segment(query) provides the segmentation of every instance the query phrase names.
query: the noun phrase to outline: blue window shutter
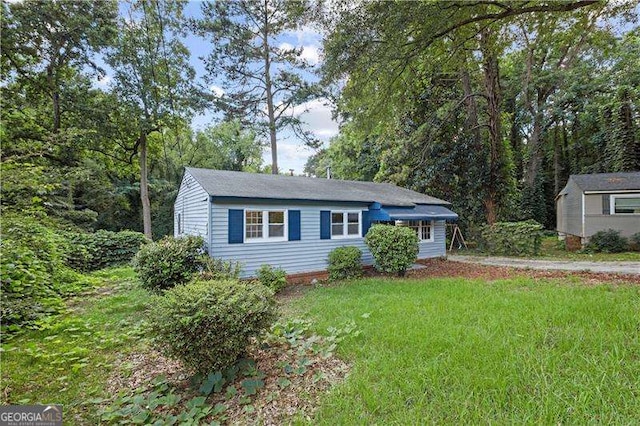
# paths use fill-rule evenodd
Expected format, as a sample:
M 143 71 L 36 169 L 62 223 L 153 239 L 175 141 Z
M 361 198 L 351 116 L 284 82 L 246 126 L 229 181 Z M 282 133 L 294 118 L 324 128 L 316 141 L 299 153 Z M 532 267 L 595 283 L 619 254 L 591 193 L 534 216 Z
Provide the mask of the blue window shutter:
M 289 241 L 296 241 L 301 239 L 301 214 L 300 210 L 288 210 L 288 237 Z
M 371 225 L 371 223 L 369 219 L 369 212 L 368 210 L 364 210 L 363 212 L 362 210 L 362 236 L 365 237 Z
M 331 239 L 331 211 L 320 211 L 320 239 Z
M 231 244 L 243 243 L 244 215 L 244 211 L 241 209 L 228 209 L 228 243 Z

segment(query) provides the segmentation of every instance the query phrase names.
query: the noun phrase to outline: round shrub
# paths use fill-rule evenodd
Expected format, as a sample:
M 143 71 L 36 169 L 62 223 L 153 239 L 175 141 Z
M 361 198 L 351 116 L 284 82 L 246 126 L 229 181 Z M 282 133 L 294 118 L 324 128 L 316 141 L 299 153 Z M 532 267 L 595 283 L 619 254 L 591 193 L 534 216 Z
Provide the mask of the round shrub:
M 600 231 L 591 236 L 587 245 L 586 246 L 586 250 L 595 252 L 614 253 L 625 252 L 628 248 L 628 240 L 624 237 L 620 235 L 620 232 L 612 229 L 609 229 L 604 231 Z
M 361 266 L 362 251 L 358 248 L 354 246 L 344 246 L 333 249 L 329 254 L 328 259 L 329 267 L 328 265 L 329 279 L 332 280 L 338 280 L 356 278 L 362 276 L 362 264 Z
M 188 282 L 201 267 L 204 241 L 201 237 L 188 236 L 175 239 L 171 237 L 166 237 L 155 243 L 147 244 L 142 247 L 134 259 L 134 267 L 143 286 L 151 291 L 161 291 Z
M 161 296 L 154 297 L 152 306 L 148 314 L 149 330 L 155 341 L 168 356 L 181 360 L 186 367 L 196 372 L 207 373 L 229 367 L 244 353 L 251 339 L 270 327 L 276 317 L 276 306 L 272 291 L 264 286 L 239 281 L 196 281 L 192 283 L 177 286 L 167 291 Z
M 257 271 L 257 277 L 261 284 L 269 288 L 274 292 L 278 292 L 279 291 L 286 286 L 287 282 L 286 277 L 286 273 L 283 269 L 279 268 L 274 268 L 267 264 L 263 264 Z
M 374 258 L 377 269 L 384 272 L 396 274 L 403 277 L 407 269 L 413 265 L 417 258 L 419 249 L 418 244 L 418 238 L 414 230 L 408 227 L 384 225 L 377 224 L 371 227 L 366 236 L 365 241 Z

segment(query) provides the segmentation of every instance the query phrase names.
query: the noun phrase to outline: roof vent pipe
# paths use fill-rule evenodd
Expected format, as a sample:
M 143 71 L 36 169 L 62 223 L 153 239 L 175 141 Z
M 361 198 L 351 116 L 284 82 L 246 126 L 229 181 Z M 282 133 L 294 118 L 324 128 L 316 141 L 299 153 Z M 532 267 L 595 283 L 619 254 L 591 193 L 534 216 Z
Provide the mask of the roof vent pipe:
M 326 173 L 327 179 L 331 179 L 331 167 L 327 167 L 326 169 Z

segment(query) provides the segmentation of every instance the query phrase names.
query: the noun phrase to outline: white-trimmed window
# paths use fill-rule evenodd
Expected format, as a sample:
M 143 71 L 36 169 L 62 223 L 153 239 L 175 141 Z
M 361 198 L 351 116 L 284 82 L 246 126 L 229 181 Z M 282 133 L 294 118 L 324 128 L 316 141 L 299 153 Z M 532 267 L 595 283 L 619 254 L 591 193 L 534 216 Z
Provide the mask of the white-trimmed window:
M 287 210 L 245 210 L 245 239 L 248 242 L 273 241 L 287 241 Z
M 355 238 L 361 235 L 361 211 L 350 211 L 346 210 L 344 211 L 331 211 L 331 238 Z
M 395 225 L 402 226 L 406 226 L 414 230 L 416 233 L 420 242 L 434 242 L 433 221 L 397 221 Z
M 640 195 L 636 194 L 617 194 L 615 195 L 611 195 L 610 204 L 610 214 L 640 214 Z

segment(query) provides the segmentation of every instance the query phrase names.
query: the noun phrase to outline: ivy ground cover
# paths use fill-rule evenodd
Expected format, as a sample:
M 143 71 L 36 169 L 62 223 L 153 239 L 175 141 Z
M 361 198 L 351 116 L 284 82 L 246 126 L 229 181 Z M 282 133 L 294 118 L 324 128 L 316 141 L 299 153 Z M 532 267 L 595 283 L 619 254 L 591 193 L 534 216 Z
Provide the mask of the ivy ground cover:
M 462 424 L 494 423 L 503 424 L 586 424 L 590 423 L 631 424 L 640 418 L 639 382 L 640 366 L 640 289 L 637 285 L 584 285 L 579 280 L 519 278 L 487 281 L 456 278 L 400 280 L 379 278 L 363 279 L 335 287 L 313 289 L 292 303 L 292 315 L 309 317 L 319 330 L 345 319 L 363 316 L 359 323 L 362 333 L 339 348 L 338 354 L 352 364 L 352 372 L 343 384 L 336 386 L 324 399 L 312 422 L 320 424 L 412 424 L 429 423 Z

